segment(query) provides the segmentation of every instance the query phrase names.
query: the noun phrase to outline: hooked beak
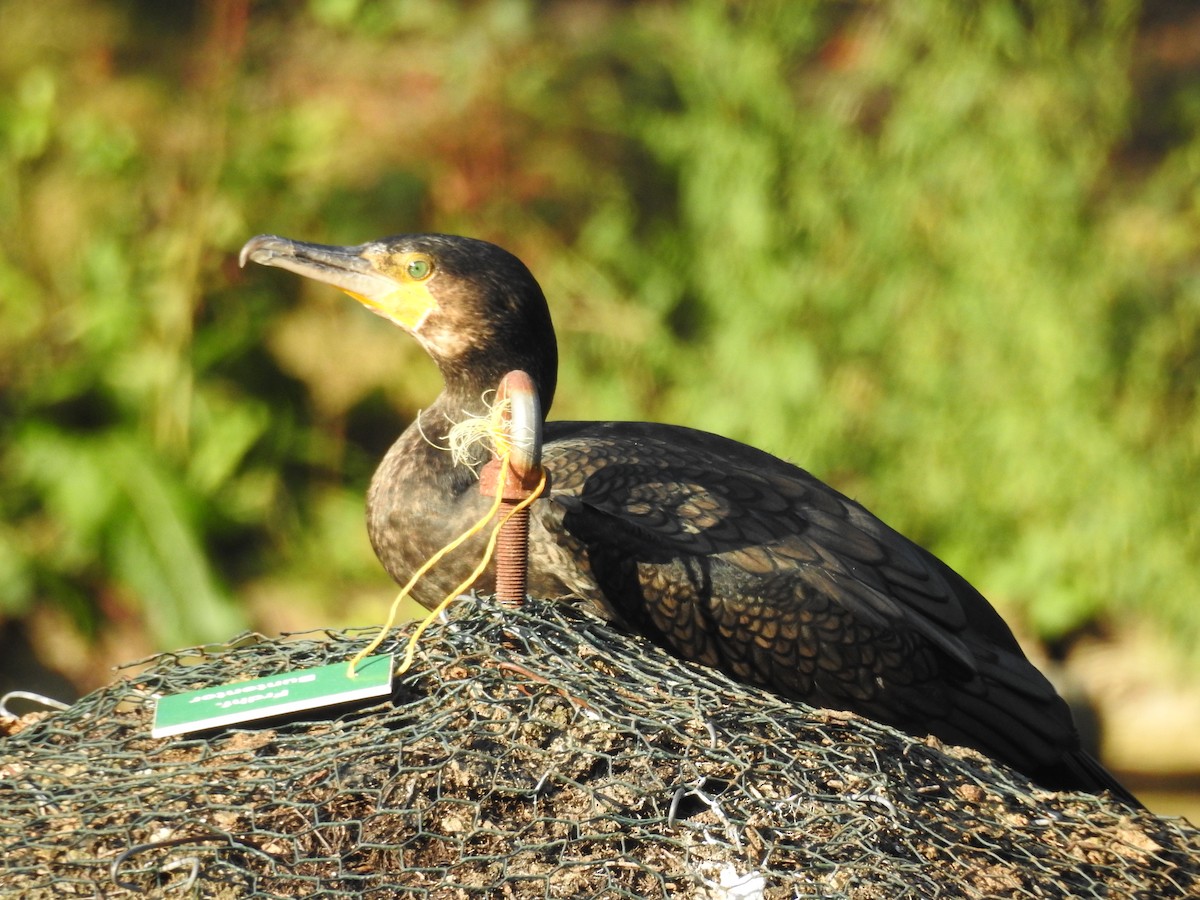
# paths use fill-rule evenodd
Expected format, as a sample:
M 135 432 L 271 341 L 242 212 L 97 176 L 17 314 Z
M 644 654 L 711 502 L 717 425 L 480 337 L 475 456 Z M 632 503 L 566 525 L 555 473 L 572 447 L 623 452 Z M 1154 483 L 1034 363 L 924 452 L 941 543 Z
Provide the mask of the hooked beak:
M 379 262 L 385 258 L 383 247 L 375 242 L 352 246 L 336 246 L 296 241 L 274 235 L 259 235 L 250 239 L 243 247 L 239 255 L 239 264 L 244 267 L 247 261 L 284 269 L 314 280 L 327 283 L 342 290 L 374 312 L 394 322 L 410 332 L 417 332 L 428 316 L 438 305 L 425 283 L 400 282 L 380 270 Z

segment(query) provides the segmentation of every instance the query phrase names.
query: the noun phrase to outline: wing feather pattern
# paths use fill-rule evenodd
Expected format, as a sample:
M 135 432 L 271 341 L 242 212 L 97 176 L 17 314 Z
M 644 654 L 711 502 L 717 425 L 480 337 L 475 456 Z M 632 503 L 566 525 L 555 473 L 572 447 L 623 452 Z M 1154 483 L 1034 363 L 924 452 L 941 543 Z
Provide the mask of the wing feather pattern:
M 588 592 L 603 606 L 679 654 L 815 705 L 850 709 L 916 733 L 932 733 L 948 741 L 973 746 L 1026 772 L 1055 769 L 1065 757 L 1082 757 L 1068 708 L 1042 674 L 1026 659 L 1006 625 L 975 589 L 940 561 L 807 472 L 753 448 L 700 431 L 637 423 L 549 423 L 545 458 L 552 480 L 551 504 L 539 504 L 540 527 L 575 560 L 586 560 Z M 1073 770 L 1088 770 L 1086 759 Z

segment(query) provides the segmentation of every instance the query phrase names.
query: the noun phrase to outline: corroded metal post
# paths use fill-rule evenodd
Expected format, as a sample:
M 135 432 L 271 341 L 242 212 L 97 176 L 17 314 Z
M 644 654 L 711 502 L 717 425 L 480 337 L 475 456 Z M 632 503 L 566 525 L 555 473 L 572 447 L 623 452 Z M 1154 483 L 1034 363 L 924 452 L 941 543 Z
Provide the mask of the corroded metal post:
M 537 390 L 528 374 L 519 369 L 505 374 L 498 388 L 496 401 L 503 404 L 503 421 L 509 446 L 509 467 L 502 491 L 499 515 L 502 520 L 537 489 L 542 477 L 541 461 L 542 417 Z M 501 528 L 497 540 L 495 590 L 497 600 L 504 605 L 515 608 L 523 604 L 527 590 L 529 523 L 529 509 L 525 508 L 512 515 Z M 496 496 L 502 463 L 497 455 L 484 466 L 480 476 L 480 491 L 487 496 Z

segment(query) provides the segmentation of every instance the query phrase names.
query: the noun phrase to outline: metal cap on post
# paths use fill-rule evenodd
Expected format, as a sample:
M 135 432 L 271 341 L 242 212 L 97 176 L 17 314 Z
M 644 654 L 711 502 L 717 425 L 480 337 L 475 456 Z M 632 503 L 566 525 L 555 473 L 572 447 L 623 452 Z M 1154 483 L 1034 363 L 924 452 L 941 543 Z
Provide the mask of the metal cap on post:
M 503 405 L 503 421 L 509 446 L 509 465 L 502 492 L 499 514 L 502 520 L 511 514 L 500 530 L 495 551 L 496 570 L 495 587 L 496 599 L 503 605 L 515 608 L 524 604 L 527 586 L 529 507 L 511 513 L 513 509 L 532 495 L 541 482 L 542 416 L 537 390 L 530 376 L 525 371 L 515 370 L 506 374 L 498 386 L 497 403 Z M 495 496 L 502 468 L 501 458 L 495 456 L 484 467 L 480 475 L 480 491 L 487 496 Z

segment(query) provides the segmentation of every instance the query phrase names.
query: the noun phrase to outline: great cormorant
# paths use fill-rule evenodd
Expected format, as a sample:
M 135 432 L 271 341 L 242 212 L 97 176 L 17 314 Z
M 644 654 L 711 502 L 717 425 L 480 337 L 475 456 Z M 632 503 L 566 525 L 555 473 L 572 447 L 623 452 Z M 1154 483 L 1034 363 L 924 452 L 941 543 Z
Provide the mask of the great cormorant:
M 1007 626 L 983 596 L 947 565 L 811 474 L 760 450 L 703 431 L 648 422 L 554 422 L 545 423 L 543 459 L 552 489 L 531 508 L 529 590 L 540 597 L 580 597 L 673 652 L 808 704 L 852 711 L 918 735 L 932 733 L 946 742 L 974 747 L 1053 789 L 1109 790 L 1130 804 L 1138 801 L 1081 747 L 1067 706 L 1044 676 L 1027 660 Z M 476 487 L 484 451 L 457 463 L 438 445 L 458 421 L 486 414 L 485 398 L 510 369 L 530 373 L 545 411 L 550 409 L 558 376 L 556 340 L 544 294 L 522 261 L 491 243 L 452 235 L 398 235 L 352 247 L 324 246 L 264 234 L 247 242 L 240 257 L 334 285 L 414 336 L 441 369 L 444 391 L 394 443 L 374 477 L 368 497 L 368 528 L 375 551 L 392 577 L 405 582 L 421 563 L 479 518 L 491 503 Z M 430 606 L 456 585 L 472 561 L 436 570 L 418 584 L 415 597 Z

